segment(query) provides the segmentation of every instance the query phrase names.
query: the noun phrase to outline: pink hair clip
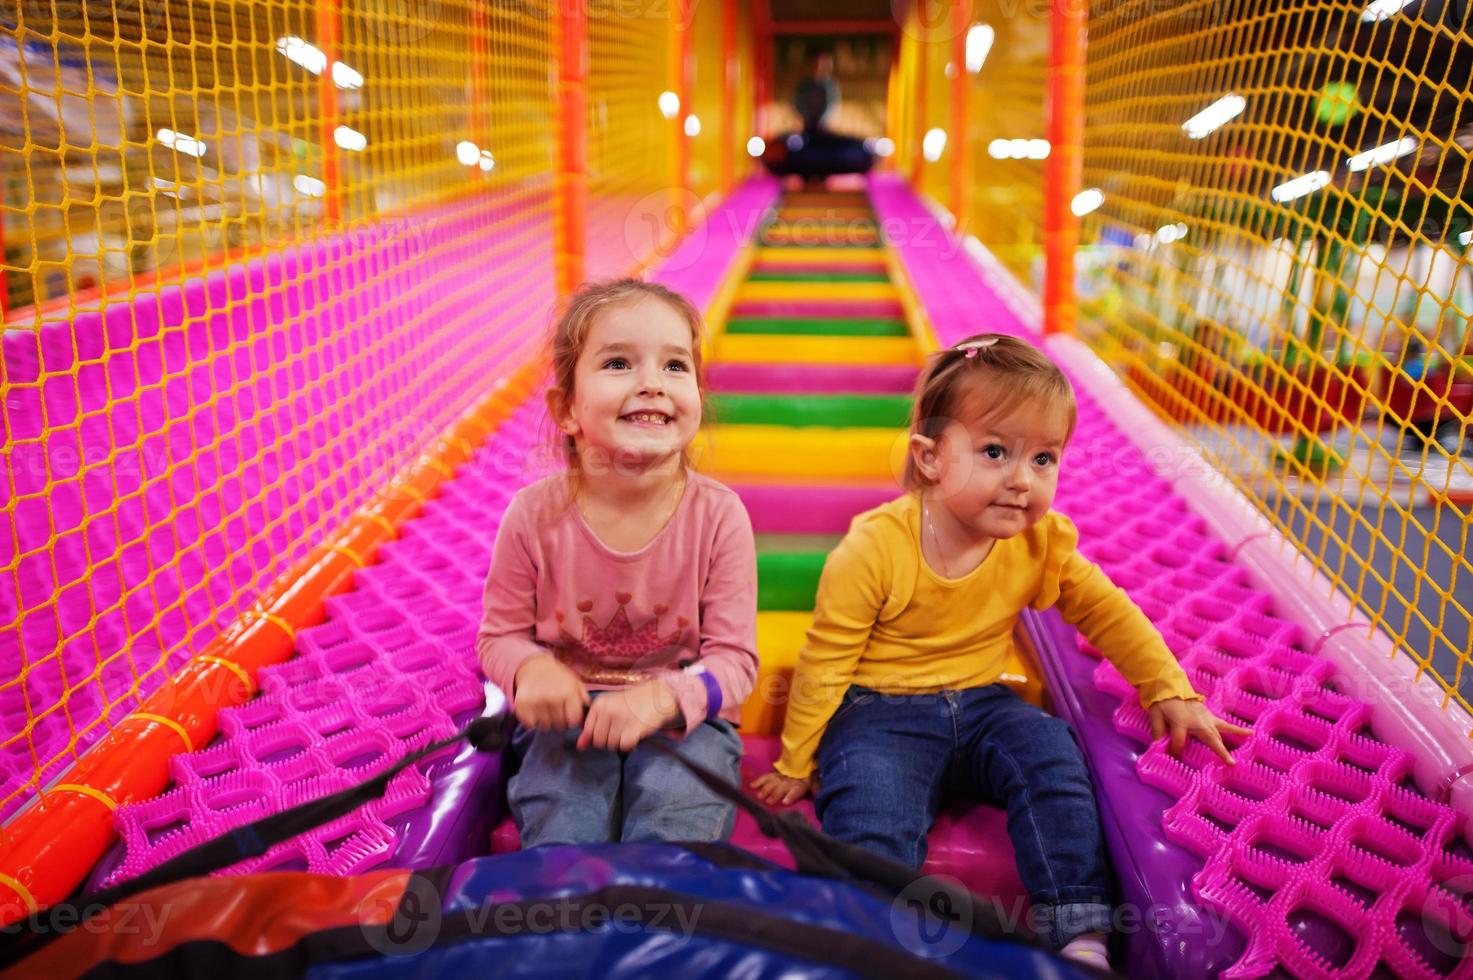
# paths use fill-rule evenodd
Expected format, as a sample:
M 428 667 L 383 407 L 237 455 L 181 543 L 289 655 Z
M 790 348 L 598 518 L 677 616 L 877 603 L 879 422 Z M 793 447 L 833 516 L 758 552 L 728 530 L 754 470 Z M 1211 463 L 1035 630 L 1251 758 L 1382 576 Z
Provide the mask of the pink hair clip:
M 980 350 L 995 345 L 999 339 L 996 335 L 979 340 L 962 343 L 958 345 L 953 349 L 964 352 L 965 359 L 974 359 Z

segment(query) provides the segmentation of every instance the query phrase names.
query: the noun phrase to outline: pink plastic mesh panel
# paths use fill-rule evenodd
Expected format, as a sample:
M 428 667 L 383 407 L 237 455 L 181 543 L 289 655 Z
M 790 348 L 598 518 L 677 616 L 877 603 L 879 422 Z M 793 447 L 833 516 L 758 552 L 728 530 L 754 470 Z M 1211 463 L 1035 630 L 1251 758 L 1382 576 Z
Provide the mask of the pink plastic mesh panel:
M 1232 557 L 1148 457 L 1118 429 L 1076 380 L 1080 423 L 1065 459 L 1057 507 L 1079 526 L 1081 547 L 1150 616 L 1215 714 L 1253 726 L 1253 734 L 1234 750 L 1236 767 L 1225 766 L 1206 748 L 1194 742 L 1178 760 L 1150 741 L 1148 719 L 1130 685 L 1102 658 L 1093 676 L 1098 687 L 1119 697 L 1114 728 L 1143 747 L 1137 773 L 1176 801 L 1162 811 L 1163 835 L 1204 858 L 1203 869 L 1191 879 L 1195 897 L 1247 936 L 1247 949 L 1224 977 L 1473 976 L 1473 853 L 1462 843 L 1462 815 L 1411 788 L 1409 755 L 1370 734 L 1368 705 L 1334 689 L 1331 664 L 1306 648 L 1300 627 L 1275 615 L 1276 598 L 1254 587 Z M 990 329 L 1037 340 L 1019 313 L 1021 305 L 985 277 L 959 248 L 899 249 L 942 345 Z M 933 220 L 907 187 L 878 179 L 871 186 L 877 214 L 915 229 Z M 1319 940 L 1312 949 L 1301 936 L 1312 932 Z
M 357 573 L 353 591 L 327 599 L 327 621 L 299 633 L 295 658 L 261 672 L 259 695 L 246 704 L 222 712 L 220 734 L 210 747 L 171 759 L 172 788 L 158 797 L 119 808 L 115 821 L 126 852 L 107 882 L 131 878 L 222 832 L 288 807 L 356 784 L 416 748 L 454 733 L 454 717 L 484 705 L 483 688 L 474 659 L 474 640 L 484 577 L 501 514 L 515 489 L 539 475 L 527 466 L 544 411 L 535 397 L 507 421 L 398 538 L 382 547 L 379 561 Z M 420 769 L 412 767 L 394 777 L 384 798 L 225 871 L 232 874 L 296 869 L 335 874 L 359 873 L 388 859 L 398 843 L 389 821 L 428 800 L 430 785 Z
M 1137 766 L 1141 778 L 1178 801 L 1163 812 L 1164 835 L 1205 859 L 1192 883 L 1196 897 L 1249 938 L 1244 954 L 1225 977 L 1264 976 L 1279 968 L 1297 977 L 1370 976 L 1379 968 L 1403 977 L 1468 976 L 1467 941 L 1473 920 L 1464 904 L 1473 885 L 1473 862 L 1460 843 L 1461 819 L 1457 812 L 1410 789 L 1410 756 L 1370 735 L 1368 706 L 1334 689 L 1331 664 L 1306 648 L 1299 627 L 1274 616 L 1275 597 L 1254 588 L 1223 547 L 1162 478 L 1148 475 L 1147 461 L 1084 395 L 1075 450 L 1084 457 L 1060 494 L 1059 508 L 1072 516 L 1080 528 L 1081 548 L 1150 615 L 1214 713 L 1253 727 L 1255 733 L 1234 751 L 1237 767 L 1223 766 L 1207 748 L 1195 743 L 1178 759 L 1150 740 L 1148 719 L 1130 685 L 1103 659 L 1094 673 L 1098 687 L 1121 698 L 1113 725 L 1145 748 Z M 1320 942 L 1312 949 L 1300 938 L 1310 922 Z

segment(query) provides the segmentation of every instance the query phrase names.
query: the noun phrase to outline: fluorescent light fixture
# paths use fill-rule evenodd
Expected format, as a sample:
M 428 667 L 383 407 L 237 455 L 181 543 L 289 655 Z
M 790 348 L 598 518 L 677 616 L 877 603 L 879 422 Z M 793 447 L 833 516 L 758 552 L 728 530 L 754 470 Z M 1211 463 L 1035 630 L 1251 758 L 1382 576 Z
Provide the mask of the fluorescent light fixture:
M 1347 160 L 1347 168 L 1353 172 L 1362 172 L 1376 166 L 1381 166 L 1417 151 L 1420 146 L 1418 140 L 1412 137 L 1407 137 L 1398 141 L 1380 146 L 1353 156 Z
M 684 126 L 684 132 L 687 137 L 696 137 L 701 131 L 701 124 L 699 119 L 695 114 L 691 114 L 685 117 Z
M 478 160 L 480 151 L 475 143 L 468 141 L 461 141 L 456 148 L 456 156 L 459 162 L 466 166 L 475 166 Z
M 889 157 L 894 153 L 895 147 L 894 141 L 887 137 L 881 137 L 875 140 L 874 147 L 874 153 L 880 157 Z
M 1230 94 L 1215 102 L 1185 122 L 1182 128 L 1191 139 L 1202 139 L 1223 126 L 1243 112 L 1246 106 L 1246 100 L 1239 95 Z
M 1303 175 L 1275 187 L 1271 192 L 1272 199 L 1279 203 L 1286 203 L 1316 192 L 1328 186 L 1331 182 L 1331 176 L 1329 172 L 1321 170 Z
M 1010 141 L 1003 139 L 995 139 L 989 142 L 988 148 L 989 156 L 995 159 L 1009 159 L 1011 155 L 1010 148 Z
M 977 74 L 982 68 L 995 40 L 995 29 L 987 24 L 974 24 L 968 30 L 965 43 L 965 60 L 967 73 Z
M 1369 23 L 1378 22 L 1392 18 L 1405 8 L 1411 6 L 1417 0 L 1374 0 L 1365 9 L 1361 16 L 1361 21 Z
M 364 79 L 362 75 L 343 62 L 339 61 L 333 64 L 332 71 L 332 78 L 336 87 L 348 90 L 359 89 L 364 85 Z
M 1027 158 L 1037 160 L 1042 160 L 1047 158 L 1051 151 L 1051 146 L 1047 140 L 1041 139 L 1034 139 L 1027 141 Z
M 924 135 L 922 143 L 922 150 L 924 158 L 929 162 L 937 162 L 944 152 L 947 140 L 947 133 L 941 128 L 932 128 Z
M 1024 159 L 1028 157 L 1030 146 L 1030 141 L 1025 139 L 1014 139 L 1009 141 L 1010 145 L 1009 152 L 1011 158 L 1018 159 Z
M 367 139 L 365 135 L 345 125 L 338 125 L 334 132 L 334 140 L 339 147 L 352 152 L 360 152 L 367 147 Z
M 312 74 L 319 75 L 327 66 L 327 58 L 324 52 L 320 49 L 297 36 L 289 35 L 278 39 L 276 46 L 277 51 Z
M 1156 240 L 1162 244 L 1170 244 L 1180 240 L 1188 234 L 1188 226 L 1182 222 L 1160 227 L 1156 233 Z
M 308 176 L 299 174 L 293 178 L 293 186 L 299 192 L 310 197 L 321 197 L 325 194 L 326 186 L 322 181 Z
M 1082 217 L 1100 208 L 1104 202 L 1103 192 L 1097 188 L 1089 188 L 1076 195 L 1071 203 L 1071 210 L 1075 216 Z
M 657 100 L 659 110 L 664 118 L 671 120 L 676 118 L 680 110 L 680 100 L 677 94 L 668 90 L 660 93 Z
M 759 158 L 765 153 L 766 147 L 765 141 L 759 136 L 752 136 L 747 142 L 746 146 L 747 152 L 752 158 Z
M 277 40 L 276 47 L 277 51 L 312 74 L 319 75 L 327 68 L 328 59 L 325 52 L 296 35 L 287 35 Z M 357 89 L 363 87 L 364 79 L 360 73 L 342 62 L 338 61 L 333 63 L 331 76 L 336 87 L 346 89 Z
M 481 170 L 485 172 L 489 172 L 494 168 L 495 164 L 494 158 L 490 152 L 486 150 L 481 150 L 479 155 L 478 164 Z
M 177 132 L 167 128 L 162 128 L 157 132 L 157 137 L 160 142 L 178 152 L 198 158 L 203 157 L 206 152 L 206 144 L 202 141 L 182 133 Z

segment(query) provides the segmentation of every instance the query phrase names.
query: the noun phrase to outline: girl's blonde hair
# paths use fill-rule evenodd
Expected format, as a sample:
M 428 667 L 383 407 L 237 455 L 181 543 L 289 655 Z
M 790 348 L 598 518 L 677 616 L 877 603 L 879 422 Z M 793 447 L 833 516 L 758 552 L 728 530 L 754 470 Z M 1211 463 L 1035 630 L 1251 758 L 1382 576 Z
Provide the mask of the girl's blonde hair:
M 974 418 L 982 420 L 1004 417 L 1029 403 L 1063 411 L 1067 425 L 1065 443 L 1071 438 L 1077 421 L 1077 404 L 1071 384 L 1061 370 L 1038 349 L 1015 337 L 999 334 L 978 334 L 932 356 L 915 389 L 912 433 L 936 440 L 951 422 Z M 928 483 L 916 467 L 913 455 L 907 454 L 903 481 L 906 488 L 916 492 Z
M 571 405 L 575 394 L 575 368 L 596 318 L 603 312 L 621 304 L 631 304 L 647 299 L 654 299 L 664 302 L 685 320 L 691 331 L 693 370 L 702 399 L 703 419 L 705 415 L 705 385 L 701 352 L 702 323 L 700 314 L 691 302 L 682 295 L 659 284 L 632 278 L 587 282 L 565 301 L 552 330 L 548 346 L 548 356 L 552 370 L 552 381 L 548 393 L 549 400 L 558 399 L 564 406 Z M 566 462 L 570 477 L 576 479 L 578 470 L 577 447 L 572 436 L 558 433 L 554 436 Z

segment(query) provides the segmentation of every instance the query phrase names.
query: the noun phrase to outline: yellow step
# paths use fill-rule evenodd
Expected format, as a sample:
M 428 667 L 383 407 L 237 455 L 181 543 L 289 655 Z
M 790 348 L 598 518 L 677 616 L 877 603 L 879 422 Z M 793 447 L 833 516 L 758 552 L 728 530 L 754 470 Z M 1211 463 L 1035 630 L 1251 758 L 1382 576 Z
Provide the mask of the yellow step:
M 701 431 L 689 451 L 696 468 L 728 483 L 756 477 L 848 479 L 879 482 L 894 479 L 898 494 L 908 443 L 908 432 L 904 429 L 888 429 L 743 425 L 724 425 Z
M 899 301 L 899 293 L 894 285 L 888 282 L 819 283 L 774 281 L 749 281 L 741 286 L 736 295 L 736 302 L 747 300 L 883 300 Z
M 882 365 L 905 364 L 919 366 L 924 363 L 924 355 L 912 337 L 843 337 L 722 334 L 713 339 L 714 358 L 718 360 L 770 364 L 798 363 L 813 364 L 863 364 Z
M 811 612 L 759 612 L 757 616 L 757 642 L 759 665 L 755 686 L 742 711 L 741 727 L 743 734 L 778 735 L 781 731 L 793 673 L 812 618 Z
M 815 247 L 803 248 L 759 247 L 756 251 L 756 262 L 775 262 L 789 264 L 827 264 L 839 262 L 852 262 L 857 264 L 872 263 L 882 256 L 875 250 L 863 249 Z

